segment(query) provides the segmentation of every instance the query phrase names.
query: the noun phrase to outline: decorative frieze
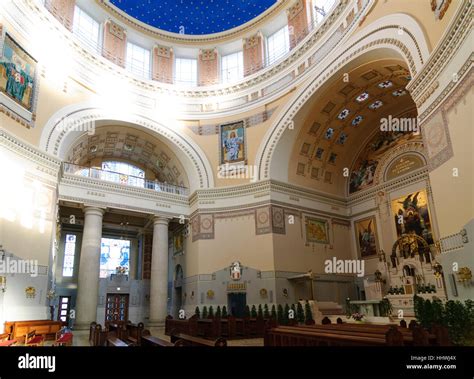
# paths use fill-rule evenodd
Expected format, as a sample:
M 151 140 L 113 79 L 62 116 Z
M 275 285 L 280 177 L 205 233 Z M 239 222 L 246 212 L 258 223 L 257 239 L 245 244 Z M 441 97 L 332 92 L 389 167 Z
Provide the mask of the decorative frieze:
M 112 62 L 122 67 L 125 67 L 126 57 L 126 50 L 127 44 L 126 37 L 126 33 L 125 29 L 120 26 L 112 21 L 111 20 L 107 20 L 104 25 L 103 48 L 103 56 L 108 59 Z
M 172 47 L 158 46 L 154 46 L 153 50 L 152 79 L 159 81 L 163 83 L 173 83 L 173 68 L 174 56 Z

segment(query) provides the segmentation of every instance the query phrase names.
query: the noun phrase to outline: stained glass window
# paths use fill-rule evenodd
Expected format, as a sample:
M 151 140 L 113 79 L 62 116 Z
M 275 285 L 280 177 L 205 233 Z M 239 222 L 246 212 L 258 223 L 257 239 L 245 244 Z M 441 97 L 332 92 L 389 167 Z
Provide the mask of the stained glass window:
M 73 277 L 74 262 L 76 242 L 76 235 L 70 234 L 66 234 L 65 243 L 64 257 L 63 266 L 63 271 L 62 275 L 65 277 Z
M 357 126 L 358 125 L 362 122 L 363 118 L 363 116 L 359 115 L 357 116 L 353 119 L 351 123 L 352 123 L 353 126 Z
M 368 99 L 369 98 L 369 94 L 366 92 L 361 93 L 358 97 L 357 95 L 356 101 L 358 102 L 362 102 Z
M 383 102 L 379 100 L 376 101 L 369 106 L 370 109 L 374 110 L 380 108 L 383 104 Z
M 130 244 L 130 240 L 105 238 L 101 238 L 100 268 L 100 278 L 106 278 L 116 273 L 118 267 L 124 268 L 124 274 L 128 274 L 129 268 Z
M 334 129 L 332 128 L 328 128 L 325 134 L 325 137 L 328 141 L 329 140 L 333 137 L 334 133 Z

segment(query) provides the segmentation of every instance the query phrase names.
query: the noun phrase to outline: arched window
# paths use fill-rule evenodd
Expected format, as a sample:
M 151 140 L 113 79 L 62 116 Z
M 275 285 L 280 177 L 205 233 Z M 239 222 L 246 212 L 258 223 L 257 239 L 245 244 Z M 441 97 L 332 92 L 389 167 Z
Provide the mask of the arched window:
M 135 166 L 128 163 L 116 161 L 103 161 L 102 166 L 101 179 L 118 183 L 130 185 L 140 187 L 144 187 L 145 183 L 145 171 Z

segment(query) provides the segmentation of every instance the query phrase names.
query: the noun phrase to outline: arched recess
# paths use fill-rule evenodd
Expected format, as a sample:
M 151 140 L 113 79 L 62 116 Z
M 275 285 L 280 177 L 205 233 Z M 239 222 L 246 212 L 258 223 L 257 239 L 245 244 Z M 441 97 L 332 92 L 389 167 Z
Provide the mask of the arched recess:
M 268 129 L 257 152 L 256 161 L 258 168 L 259 180 L 276 179 L 284 182 L 288 181 L 288 165 L 293 143 L 298 133 L 298 124 L 294 122 L 297 115 L 309 102 L 313 95 L 336 80 L 342 80 L 343 74 L 360 65 L 370 60 L 390 58 L 397 58 L 403 60 L 409 69 L 412 77 L 416 76 L 429 58 L 429 46 L 423 30 L 413 17 L 400 13 L 383 17 L 372 23 L 350 38 L 329 54 L 317 65 L 312 68 L 313 79 L 300 88 L 279 112 L 272 126 Z M 294 126 L 294 130 L 290 129 L 289 125 Z
M 63 160 L 72 144 L 81 136 L 92 131 L 96 122 L 101 121 L 114 122 L 118 124 L 125 123 L 152 133 L 167 145 L 180 161 L 188 177 L 191 191 L 202 188 L 212 188 L 214 184 L 213 170 L 203 150 L 194 142 L 180 133 L 179 126 L 154 120 L 147 116 L 133 112 L 123 112 L 114 109 L 102 108 L 90 103 L 83 103 L 66 106 L 54 114 L 48 121 L 43 130 L 40 141 L 40 147 L 50 154 L 58 157 Z

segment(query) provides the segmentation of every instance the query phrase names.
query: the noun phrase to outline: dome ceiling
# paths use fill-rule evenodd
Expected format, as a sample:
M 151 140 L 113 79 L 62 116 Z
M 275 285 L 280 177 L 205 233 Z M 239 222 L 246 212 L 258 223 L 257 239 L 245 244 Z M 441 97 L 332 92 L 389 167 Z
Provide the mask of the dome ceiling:
M 244 24 L 262 13 L 275 4 L 277 0 L 261 0 L 257 1 L 243 0 L 110 0 L 110 3 L 137 20 L 165 31 L 190 35 L 202 35 L 222 32 Z

